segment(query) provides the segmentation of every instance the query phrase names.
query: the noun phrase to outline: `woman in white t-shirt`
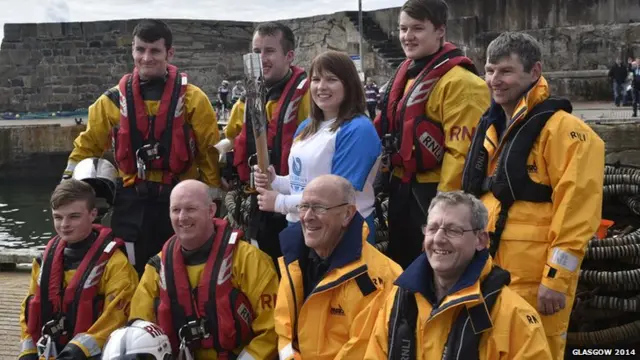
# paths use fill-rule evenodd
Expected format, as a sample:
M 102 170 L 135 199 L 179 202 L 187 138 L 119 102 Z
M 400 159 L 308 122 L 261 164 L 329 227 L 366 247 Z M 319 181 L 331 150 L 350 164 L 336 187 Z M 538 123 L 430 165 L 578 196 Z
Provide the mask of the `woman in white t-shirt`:
M 258 203 L 260 210 L 285 213 L 289 222 L 299 222 L 297 206 L 300 202 L 304 188 L 313 178 L 326 174 L 332 174 L 344 177 L 351 182 L 357 192 L 356 201 L 357 209 L 368 224 L 370 232 L 367 242 L 375 243 L 374 210 L 374 195 L 373 184 L 378 167 L 382 147 L 374 126 L 369 118 L 365 115 L 365 98 L 363 88 L 353 61 L 344 52 L 328 51 L 316 57 L 313 61 L 309 73 L 311 97 L 312 101 L 310 118 L 300 124 L 296 132 L 288 160 L 290 172 L 288 176 L 277 176 L 271 165 L 267 174 L 261 173 L 256 166 L 254 174 L 255 182 L 259 192 Z M 271 184 L 272 190 L 266 190 L 267 184 Z

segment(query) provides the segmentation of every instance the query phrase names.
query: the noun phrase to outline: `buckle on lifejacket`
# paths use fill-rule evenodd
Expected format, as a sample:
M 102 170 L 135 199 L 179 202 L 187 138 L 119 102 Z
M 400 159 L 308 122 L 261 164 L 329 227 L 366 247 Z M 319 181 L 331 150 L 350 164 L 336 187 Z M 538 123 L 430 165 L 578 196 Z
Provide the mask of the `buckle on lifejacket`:
M 46 335 L 50 336 L 55 339 L 59 338 L 61 336 L 67 335 L 66 324 L 66 317 L 63 315 L 59 315 L 54 319 L 44 324 L 41 331 L 42 335 Z
M 201 318 L 199 319 L 190 321 L 179 329 L 178 334 L 180 341 L 184 341 L 188 344 L 200 340 L 209 338 L 211 335 L 207 325 L 207 322 L 205 318 Z
M 392 155 L 398 151 L 398 139 L 392 134 L 385 134 L 381 140 L 383 149 L 383 153 L 381 159 L 381 163 L 382 169 L 388 170 L 391 169 L 391 164 L 392 166 L 391 159 Z

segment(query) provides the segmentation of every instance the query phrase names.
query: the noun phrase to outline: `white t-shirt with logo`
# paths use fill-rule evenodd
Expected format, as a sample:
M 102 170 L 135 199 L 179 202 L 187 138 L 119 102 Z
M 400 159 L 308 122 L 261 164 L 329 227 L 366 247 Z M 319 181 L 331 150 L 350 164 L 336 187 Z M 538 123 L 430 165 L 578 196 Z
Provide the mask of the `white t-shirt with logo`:
M 334 174 L 345 178 L 350 181 L 356 190 L 356 206 L 361 215 L 366 218 L 373 212 L 375 198 L 373 185 L 378 168 L 382 149 L 380 141 L 374 126 L 370 119 L 363 115 L 359 115 L 346 122 L 336 131 L 331 131 L 330 127 L 336 119 L 326 120 L 321 123 L 317 132 L 303 140 L 296 139 L 301 132 L 310 122 L 310 118 L 300 124 L 296 132 L 288 160 L 289 170 L 289 176 L 277 176 L 272 185 L 273 189 L 280 193 L 276 199 L 275 207 L 276 211 L 287 215 L 287 220 L 291 222 L 299 221 L 296 206 L 300 203 L 303 190 L 310 181 L 319 176 L 327 174 Z

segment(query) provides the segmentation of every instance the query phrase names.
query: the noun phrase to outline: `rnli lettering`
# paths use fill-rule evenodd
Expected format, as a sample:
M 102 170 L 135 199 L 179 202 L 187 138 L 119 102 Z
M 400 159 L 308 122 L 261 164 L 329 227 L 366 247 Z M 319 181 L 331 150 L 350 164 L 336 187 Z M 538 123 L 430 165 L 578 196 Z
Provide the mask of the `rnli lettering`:
M 531 324 L 537 324 L 538 322 L 537 318 L 533 315 L 527 315 L 526 317 L 530 325 Z
M 586 142 L 587 138 L 586 139 L 586 134 L 573 131 L 569 133 L 571 134 L 570 135 L 571 139 L 578 139 L 579 141 Z
M 419 141 L 427 150 L 431 152 L 433 156 L 437 159 L 441 159 L 443 155 L 443 147 L 427 132 L 425 132 L 420 135 Z
M 406 339 L 402 339 L 401 352 L 401 360 L 409 360 L 411 355 L 411 344 L 410 340 Z
M 537 165 L 536 164 L 534 160 L 534 163 L 530 165 L 531 164 L 527 164 L 527 169 L 528 173 L 537 173 L 538 171 Z
M 164 333 L 159 327 L 154 324 L 151 324 L 144 327 L 145 332 L 146 331 L 150 334 L 155 338 L 155 337 L 163 335 Z
M 240 305 L 237 310 L 237 314 L 243 319 L 248 326 L 250 326 L 252 320 L 251 317 L 252 317 L 250 312 L 248 308 L 244 304 L 240 304 Z
M 382 286 L 384 285 L 383 280 L 383 279 L 379 277 L 377 278 L 372 278 L 372 280 L 374 284 L 374 285 L 378 286 L 378 285 Z
M 465 140 L 472 141 L 474 135 L 476 130 L 475 126 L 471 130 L 466 126 L 453 126 L 450 131 L 449 138 L 450 141 L 454 141 L 454 137 L 456 142 L 457 141 L 463 141 Z
M 334 308 L 335 307 L 330 307 L 330 314 L 333 315 L 341 316 L 345 316 L 345 313 L 343 309 L 339 304 L 338 306 Z
M 271 309 L 275 308 L 276 301 L 277 295 L 275 294 L 262 294 L 261 297 L 261 308 L 263 309 L 267 309 L 267 308 Z

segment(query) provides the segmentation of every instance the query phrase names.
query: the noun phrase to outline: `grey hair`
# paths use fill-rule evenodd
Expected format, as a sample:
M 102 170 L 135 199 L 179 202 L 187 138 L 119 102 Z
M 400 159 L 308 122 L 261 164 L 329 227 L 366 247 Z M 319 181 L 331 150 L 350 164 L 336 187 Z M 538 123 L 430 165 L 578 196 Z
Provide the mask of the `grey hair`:
M 541 49 L 540 43 L 533 37 L 528 34 L 520 32 L 504 32 L 492 41 L 487 48 L 487 61 L 492 64 L 496 64 L 505 57 L 509 57 L 513 54 L 517 55 L 523 65 L 524 71 L 530 72 L 535 64 L 542 60 Z
M 481 201 L 472 195 L 461 191 L 453 191 L 451 192 L 440 192 L 431 201 L 428 211 L 430 212 L 438 204 L 443 203 L 451 206 L 460 205 L 464 205 L 469 209 L 470 215 L 470 222 L 473 229 L 478 229 L 485 230 L 488 224 L 488 210 Z
M 352 184 L 347 179 L 340 177 L 341 178 L 337 182 L 341 190 L 341 192 L 343 196 L 343 202 L 347 203 L 351 205 L 355 205 L 356 203 L 356 191 Z

